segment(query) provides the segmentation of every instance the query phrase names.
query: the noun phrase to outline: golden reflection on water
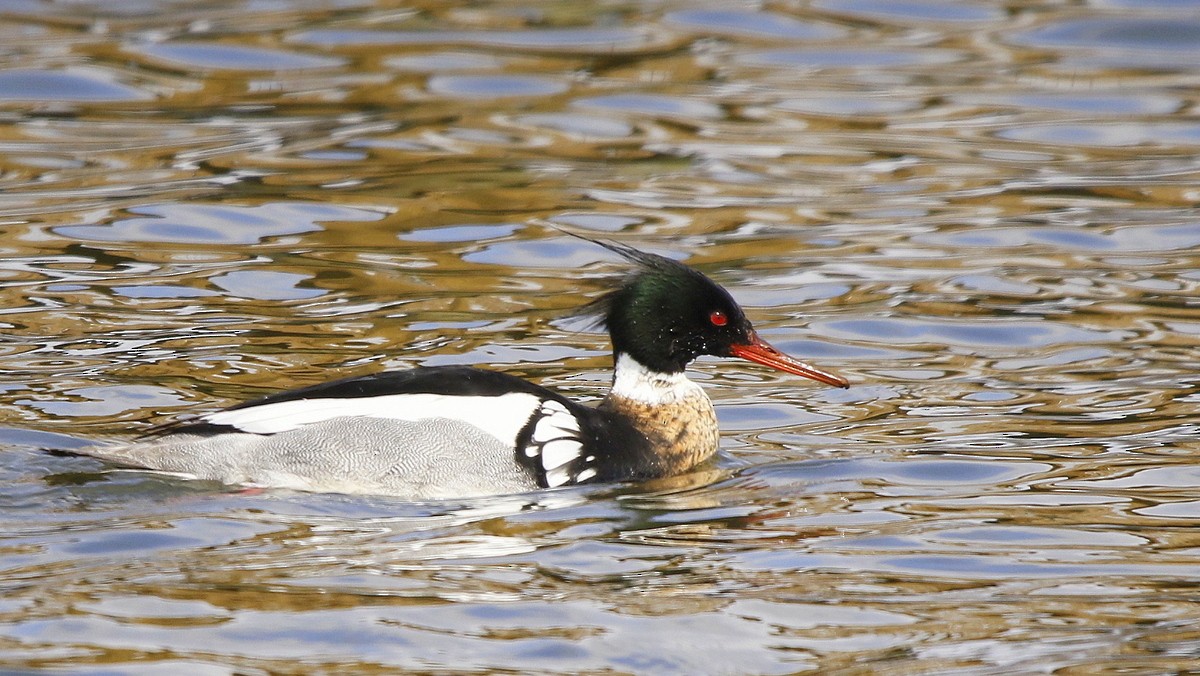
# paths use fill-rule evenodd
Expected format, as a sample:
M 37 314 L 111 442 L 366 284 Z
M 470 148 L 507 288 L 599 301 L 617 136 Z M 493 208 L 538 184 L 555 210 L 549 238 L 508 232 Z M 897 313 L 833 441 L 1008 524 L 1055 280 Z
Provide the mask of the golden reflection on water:
M 16 670 L 225 673 L 515 671 L 655 673 L 1174 673 L 1196 666 L 1196 471 L 1197 226 L 1196 17 L 1172 2 L 1043 5 L 835 0 L 733 8 L 682 3 L 375 3 L 9 3 L 0 13 L 0 595 L 0 666 Z M 37 450 L 132 435 L 151 424 L 333 376 L 426 364 L 468 363 L 503 369 L 590 400 L 607 384 L 607 344 L 563 315 L 598 292 L 614 261 L 549 226 L 589 232 L 685 259 L 726 283 L 774 345 L 854 377 L 850 391 L 819 389 L 748 365 L 702 360 L 693 370 L 719 407 L 725 453 L 715 467 L 657 483 L 433 505 L 339 496 L 255 493 L 107 468 Z

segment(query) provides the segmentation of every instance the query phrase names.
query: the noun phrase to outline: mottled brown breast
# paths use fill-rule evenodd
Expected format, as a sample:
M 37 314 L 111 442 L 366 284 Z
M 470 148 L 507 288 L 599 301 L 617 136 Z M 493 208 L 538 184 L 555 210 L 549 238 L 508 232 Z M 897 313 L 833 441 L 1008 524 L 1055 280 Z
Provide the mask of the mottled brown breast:
M 717 451 L 719 440 L 719 431 L 714 407 L 704 391 L 697 387 L 679 400 L 666 404 L 651 404 L 611 394 L 599 406 L 630 419 L 635 428 L 645 435 L 657 453 L 658 459 L 656 476 L 670 476 L 684 472 L 707 460 Z

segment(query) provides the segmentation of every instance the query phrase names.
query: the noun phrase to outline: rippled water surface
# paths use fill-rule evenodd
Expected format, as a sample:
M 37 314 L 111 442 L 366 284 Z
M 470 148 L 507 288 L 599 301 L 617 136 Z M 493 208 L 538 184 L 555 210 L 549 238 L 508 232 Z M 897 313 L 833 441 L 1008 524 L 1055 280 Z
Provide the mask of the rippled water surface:
M 633 2 L 116 2 L 6 0 L 0 4 L 0 664 L 4 672 L 249 674 L 290 673 L 1162 674 L 1200 669 L 1200 468 L 1196 462 L 1200 327 L 1200 18 L 1194 3 L 1153 0 L 966 2 L 843 0 L 757 3 Z M 619 267 L 609 254 L 550 226 L 591 233 L 684 259 L 728 285 L 772 343 L 853 379 L 845 392 L 741 363 L 702 360 L 691 369 L 717 403 L 724 454 L 706 471 L 650 485 L 597 487 L 450 504 L 237 489 L 113 469 L 39 450 L 136 435 L 151 425 L 302 383 L 421 364 L 482 364 L 594 400 L 608 383 L 606 338 L 563 319 Z

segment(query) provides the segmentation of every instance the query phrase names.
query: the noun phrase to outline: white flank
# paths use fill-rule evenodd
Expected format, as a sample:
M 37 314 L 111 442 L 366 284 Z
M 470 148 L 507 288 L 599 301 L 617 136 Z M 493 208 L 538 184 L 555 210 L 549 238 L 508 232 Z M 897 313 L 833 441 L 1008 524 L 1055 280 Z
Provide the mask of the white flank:
M 408 421 L 442 418 L 464 422 L 480 429 L 507 444 L 515 446 L 516 437 L 542 402 L 535 395 L 527 393 L 512 393 L 496 396 L 457 396 L 421 393 L 354 398 L 322 398 L 288 401 L 214 413 L 202 419 L 213 424 L 231 426 L 246 432 L 258 434 L 272 434 L 339 417 L 369 417 Z
M 689 380 L 683 372 L 671 374 L 655 372 L 647 368 L 626 354 L 622 353 L 617 356 L 614 371 L 614 379 L 610 394 L 614 396 L 651 405 L 663 405 L 676 403 L 696 394 L 704 395 L 699 385 Z

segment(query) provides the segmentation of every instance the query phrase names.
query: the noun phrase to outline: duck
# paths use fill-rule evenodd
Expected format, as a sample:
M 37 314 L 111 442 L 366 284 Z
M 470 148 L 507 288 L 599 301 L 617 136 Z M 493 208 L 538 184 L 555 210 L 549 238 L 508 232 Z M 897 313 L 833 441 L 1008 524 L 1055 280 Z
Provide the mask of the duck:
M 615 253 L 631 265 L 610 289 L 575 312 L 607 331 L 612 345 L 613 375 L 610 389 L 595 405 L 585 404 L 510 374 L 468 366 L 426 366 L 354 376 L 281 392 L 155 428 L 135 441 L 101 443 L 72 451 L 119 467 L 165 473 L 232 486 L 330 493 L 390 495 L 411 499 L 454 499 L 531 492 L 577 485 L 642 481 L 684 474 L 715 456 L 720 438 L 714 405 L 701 387 L 686 376 L 686 367 L 702 355 L 739 358 L 838 388 L 850 386 L 845 377 L 809 365 L 774 348 L 758 335 L 745 313 L 727 290 L 687 264 L 615 242 L 575 235 Z

